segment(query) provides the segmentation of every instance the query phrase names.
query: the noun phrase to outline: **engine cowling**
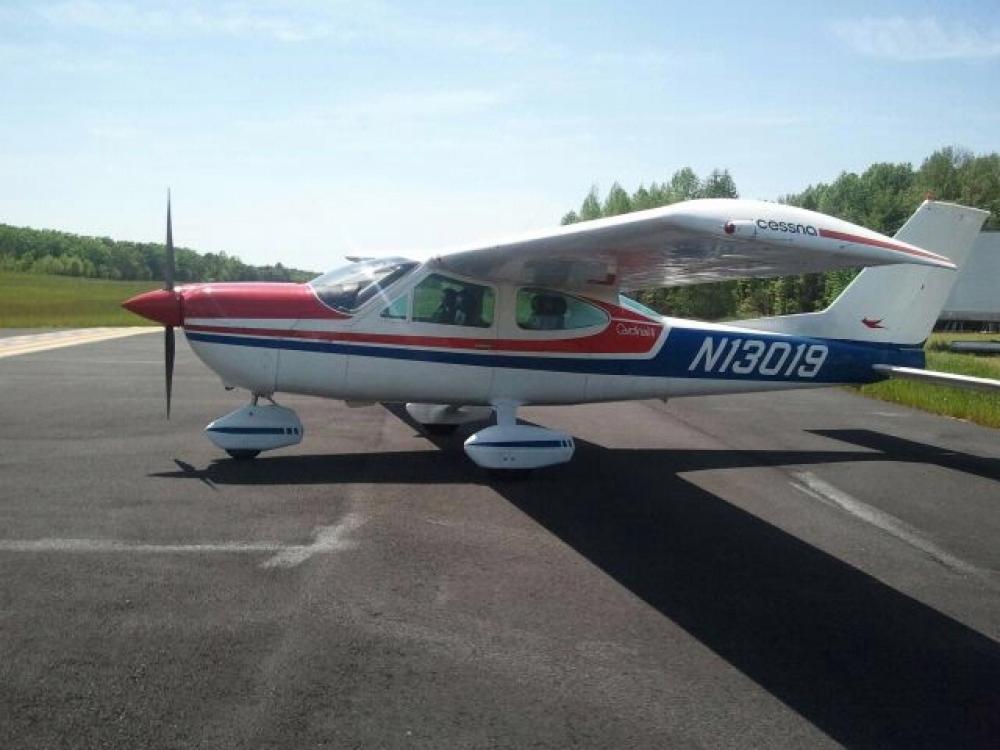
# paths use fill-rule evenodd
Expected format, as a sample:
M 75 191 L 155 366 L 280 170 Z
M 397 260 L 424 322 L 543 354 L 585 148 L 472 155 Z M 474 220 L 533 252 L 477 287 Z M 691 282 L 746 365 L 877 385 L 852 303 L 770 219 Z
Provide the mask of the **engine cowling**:
M 495 425 L 476 432 L 465 441 L 464 450 L 472 461 L 482 468 L 519 470 L 539 468 L 568 462 L 573 456 L 575 445 L 573 438 L 567 433 L 529 425 Z
M 285 407 L 272 405 L 248 405 L 230 413 L 210 423 L 205 429 L 206 436 L 218 447 L 227 451 L 257 451 L 270 450 L 297 444 L 302 440 L 304 432 L 302 424 L 295 412 Z

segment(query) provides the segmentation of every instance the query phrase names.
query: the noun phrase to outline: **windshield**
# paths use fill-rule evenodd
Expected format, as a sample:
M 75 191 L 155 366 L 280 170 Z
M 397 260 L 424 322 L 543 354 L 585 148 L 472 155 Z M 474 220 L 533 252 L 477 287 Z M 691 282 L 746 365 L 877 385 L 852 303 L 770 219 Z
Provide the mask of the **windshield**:
M 353 312 L 417 267 L 418 263 L 404 258 L 388 258 L 363 260 L 324 274 L 309 282 L 318 297 L 327 305 L 341 312 Z

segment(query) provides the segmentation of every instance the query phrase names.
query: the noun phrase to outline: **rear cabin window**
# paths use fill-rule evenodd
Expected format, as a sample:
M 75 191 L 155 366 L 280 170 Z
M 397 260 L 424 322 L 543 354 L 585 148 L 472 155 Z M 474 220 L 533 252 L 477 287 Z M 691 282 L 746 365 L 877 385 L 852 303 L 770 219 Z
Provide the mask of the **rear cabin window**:
M 413 321 L 482 328 L 491 327 L 494 318 L 495 298 L 494 291 L 489 287 L 457 280 L 433 273 L 422 281 L 414 288 L 413 309 Z
M 636 300 L 629 297 L 623 294 L 619 294 L 619 304 L 623 307 L 655 320 L 662 318 L 661 314 Z
M 516 322 L 520 328 L 528 330 L 572 330 L 606 325 L 609 318 L 603 310 L 578 298 L 549 290 L 525 288 L 518 290 L 516 308 Z

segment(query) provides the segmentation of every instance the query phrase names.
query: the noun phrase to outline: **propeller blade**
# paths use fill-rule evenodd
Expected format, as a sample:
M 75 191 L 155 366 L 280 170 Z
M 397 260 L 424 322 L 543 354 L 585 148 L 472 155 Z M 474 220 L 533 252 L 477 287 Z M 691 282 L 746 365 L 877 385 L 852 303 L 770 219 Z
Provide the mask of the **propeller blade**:
M 167 224 L 166 235 L 166 253 L 165 276 L 165 290 L 174 290 L 175 264 L 175 255 L 172 237 L 171 204 L 170 197 L 170 192 L 168 188 Z
M 166 397 L 166 410 L 167 420 L 170 416 L 171 404 L 172 384 L 175 354 L 175 347 L 174 326 L 166 326 L 164 343 L 165 345 L 165 375 Z

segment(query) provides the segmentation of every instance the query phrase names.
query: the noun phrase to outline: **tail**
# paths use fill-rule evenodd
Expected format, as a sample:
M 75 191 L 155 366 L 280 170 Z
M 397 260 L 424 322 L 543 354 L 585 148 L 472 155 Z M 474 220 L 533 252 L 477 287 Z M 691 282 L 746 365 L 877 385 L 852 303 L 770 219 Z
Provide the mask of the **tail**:
M 896 239 L 945 256 L 956 264 L 958 271 L 904 264 L 865 268 L 827 309 L 821 312 L 742 321 L 738 324 L 746 327 L 807 336 L 908 345 L 920 344 L 928 337 L 956 281 L 965 265 L 988 212 L 949 203 L 925 201 L 897 233 Z

